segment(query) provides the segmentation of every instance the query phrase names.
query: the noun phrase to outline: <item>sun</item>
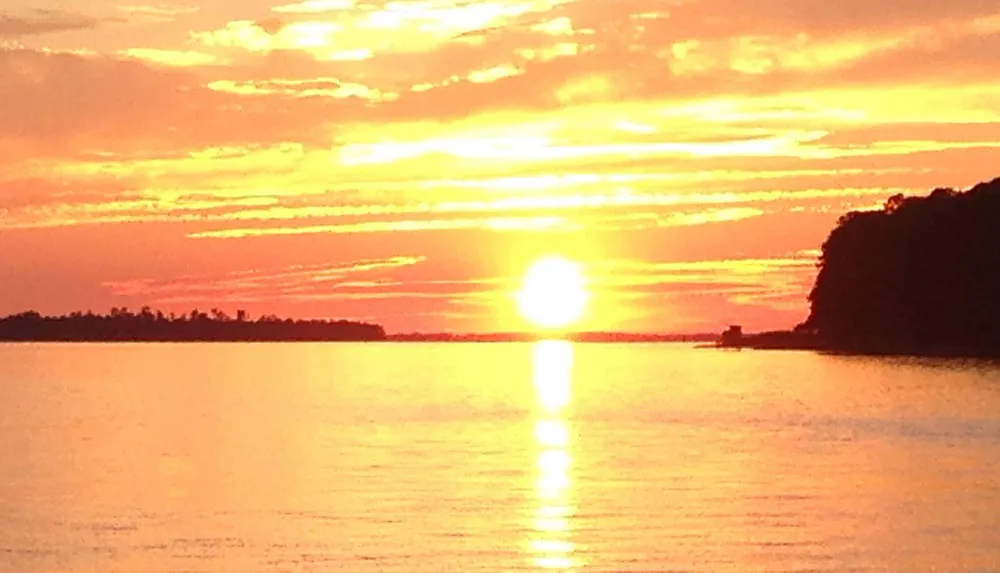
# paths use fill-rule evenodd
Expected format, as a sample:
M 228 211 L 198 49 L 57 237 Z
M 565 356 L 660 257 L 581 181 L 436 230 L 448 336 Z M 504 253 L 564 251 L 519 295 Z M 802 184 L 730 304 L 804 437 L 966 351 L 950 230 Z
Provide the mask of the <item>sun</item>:
M 525 276 L 523 285 L 517 296 L 520 310 L 523 317 L 539 327 L 551 329 L 566 327 L 580 320 L 585 309 L 589 296 L 585 286 L 584 276 L 579 265 L 562 257 L 553 256 L 538 260 L 529 268 Z

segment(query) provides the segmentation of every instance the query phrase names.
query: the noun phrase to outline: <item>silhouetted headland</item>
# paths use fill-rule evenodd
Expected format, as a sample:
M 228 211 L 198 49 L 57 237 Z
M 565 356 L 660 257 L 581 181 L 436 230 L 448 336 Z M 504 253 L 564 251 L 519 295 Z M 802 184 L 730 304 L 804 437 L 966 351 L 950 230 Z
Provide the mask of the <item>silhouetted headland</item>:
M 234 318 L 217 309 L 204 313 L 196 310 L 184 315 L 168 315 L 146 307 L 136 314 L 124 308 L 116 308 L 106 315 L 78 312 L 62 316 L 43 316 L 36 312 L 27 312 L 0 319 L 0 341 L 31 342 L 280 342 L 289 341 L 378 341 L 387 338 L 381 325 L 341 320 L 302 320 L 284 319 L 271 315 L 251 319 L 245 311 L 238 311 Z
M 809 348 L 848 353 L 986 357 L 1000 357 L 1000 178 L 962 191 L 940 187 L 925 197 L 891 196 L 880 210 L 850 212 L 842 217 L 824 243 L 818 265 L 819 271 L 809 298 L 811 307 L 808 319 L 791 331 L 748 335 L 731 331 L 720 339 L 719 346 L 759 348 Z

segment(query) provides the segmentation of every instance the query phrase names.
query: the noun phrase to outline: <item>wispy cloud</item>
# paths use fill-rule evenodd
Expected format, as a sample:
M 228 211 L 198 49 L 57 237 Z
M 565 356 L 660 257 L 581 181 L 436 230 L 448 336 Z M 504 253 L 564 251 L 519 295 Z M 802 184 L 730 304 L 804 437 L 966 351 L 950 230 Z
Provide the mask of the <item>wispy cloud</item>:
M 307 0 L 298 3 L 275 6 L 272 10 L 278 13 L 305 14 L 309 14 L 333 12 L 353 9 L 356 5 L 355 0 Z
M 130 48 L 121 52 L 124 56 L 143 60 L 152 64 L 159 64 L 182 67 L 191 66 L 202 66 L 222 63 L 216 56 L 204 52 L 171 50 L 143 48 Z
M 118 10 L 122 13 L 132 17 L 146 19 L 157 22 L 166 22 L 171 21 L 178 17 L 194 15 L 201 11 L 201 7 L 195 4 L 177 4 L 160 3 L 156 4 L 132 4 L 119 6 Z
M 382 92 L 357 83 L 346 83 L 330 78 L 317 78 L 309 80 L 275 80 L 236 82 L 225 80 L 218 80 L 208 84 L 209 89 L 216 91 L 240 95 L 263 96 L 278 94 L 304 98 L 326 97 L 335 98 L 358 98 L 374 102 L 385 101 L 390 101 L 397 98 L 397 94 Z
M 655 309 L 664 308 L 668 314 L 660 319 L 668 320 L 677 327 L 683 323 L 697 331 L 711 331 L 722 326 L 731 317 L 749 321 L 751 327 L 759 328 L 761 322 L 770 323 L 775 315 L 782 317 L 787 327 L 805 318 L 808 307 L 805 295 L 817 272 L 814 253 L 806 252 L 784 257 L 744 259 L 714 259 L 687 261 L 616 260 L 596 262 L 590 268 L 593 288 L 613 301 L 627 301 L 614 313 L 627 322 L 630 308 L 648 309 L 660 318 Z M 706 312 L 714 306 L 715 313 Z
M 26 15 L 13 15 L 0 13 L 0 40 L 7 38 L 16 38 L 92 28 L 100 24 L 99 20 L 84 15 L 54 10 L 36 10 Z
M 197 232 L 188 236 L 192 238 L 234 238 L 313 234 L 344 234 L 429 231 L 451 231 L 477 229 L 501 231 L 516 231 L 556 229 L 565 223 L 564 219 L 557 217 L 492 217 L 486 218 L 420 219 L 360 222 L 362 223 L 229 229 Z
M 171 304 L 181 302 L 218 304 L 269 300 L 296 299 L 322 294 L 338 298 L 344 293 L 332 291 L 339 289 L 351 296 L 362 296 L 366 290 L 386 286 L 398 286 L 390 278 L 393 270 L 419 264 L 424 261 L 423 257 L 400 256 L 386 259 L 359 261 L 233 272 L 220 276 L 188 276 L 165 280 L 139 279 L 104 283 L 115 296 L 126 298 L 140 298 L 158 303 Z

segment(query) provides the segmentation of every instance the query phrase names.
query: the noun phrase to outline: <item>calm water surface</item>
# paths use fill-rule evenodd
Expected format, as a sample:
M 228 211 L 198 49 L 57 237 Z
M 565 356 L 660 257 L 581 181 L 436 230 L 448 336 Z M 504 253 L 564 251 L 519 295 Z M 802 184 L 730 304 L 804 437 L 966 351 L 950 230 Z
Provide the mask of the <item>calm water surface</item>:
M 721 352 L 668 345 L 576 345 L 550 342 L 506 345 L 0 345 L 0 570 L 15 572 L 223 572 L 338 571 L 385 573 L 572 570 L 581 571 L 887 571 L 910 572 L 995 571 L 1000 569 L 1000 367 L 972 362 L 834 357 L 802 353 Z

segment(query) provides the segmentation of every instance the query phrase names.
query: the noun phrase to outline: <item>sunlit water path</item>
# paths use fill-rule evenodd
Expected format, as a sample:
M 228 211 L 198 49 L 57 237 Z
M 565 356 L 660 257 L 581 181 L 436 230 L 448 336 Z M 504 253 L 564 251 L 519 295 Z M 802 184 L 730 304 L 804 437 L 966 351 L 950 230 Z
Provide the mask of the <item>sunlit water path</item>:
M 1000 571 L 1000 368 L 989 363 L 820 356 L 807 353 L 717 352 L 672 345 L 575 345 L 552 341 L 535 344 L 201 345 L 6 345 L 0 354 L 0 572 L 340 571 L 389 573 L 491 571 Z

